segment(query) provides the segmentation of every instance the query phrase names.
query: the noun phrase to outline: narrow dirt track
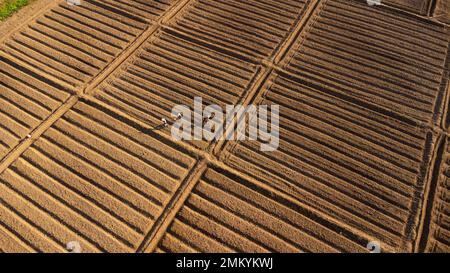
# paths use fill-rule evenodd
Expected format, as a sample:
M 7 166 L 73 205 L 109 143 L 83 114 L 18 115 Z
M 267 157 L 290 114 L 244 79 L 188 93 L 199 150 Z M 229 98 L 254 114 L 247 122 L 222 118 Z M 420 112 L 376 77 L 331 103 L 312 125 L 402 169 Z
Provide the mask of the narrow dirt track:
M 131 251 L 137 247 L 170 198 L 195 162 L 193 158 L 187 155 L 183 155 L 180 149 L 143 133 L 115 119 L 113 115 L 101 111 L 100 107 L 79 102 L 59 120 L 14 163 L 0 177 L 3 189 L 1 196 L 5 206 L 5 215 L 23 215 L 29 226 L 27 236 L 47 235 L 50 239 L 42 243 L 29 241 L 32 247 L 40 251 L 53 251 L 62 250 L 70 237 L 79 238 L 88 251 Z M 1 219 L 11 228 L 22 231 L 15 223 Z M 46 248 L 51 244 L 55 248 Z
M 0 41 L 0 250 L 6 252 L 65 252 L 67 242 L 79 241 L 84 252 L 365 252 L 369 241 L 380 241 L 385 252 L 446 252 L 450 250 L 448 217 L 447 168 L 449 110 L 449 30 L 447 25 L 427 16 L 443 7 L 432 1 L 386 0 L 387 5 L 369 6 L 365 0 L 188 0 L 136 1 L 84 0 L 81 6 L 69 6 L 63 1 L 56 1 Z M 259 142 L 177 142 L 172 139 L 169 128 L 155 130 L 178 103 L 191 106 L 196 95 L 202 97 L 205 104 L 239 104 L 280 105 L 280 146 L 276 152 L 261 152 Z
M 69 6 L 63 3 L 41 16 L 32 23 L 5 41 L 5 45 L 0 48 L 4 52 L 39 69 L 45 73 L 50 73 L 62 81 L 75 87 L 82 85 L 94 77 L 141 33 L 147 27 L 142 21 L 123 12 L 91 1 L 84 1 L 83 5 L 79 7 Z

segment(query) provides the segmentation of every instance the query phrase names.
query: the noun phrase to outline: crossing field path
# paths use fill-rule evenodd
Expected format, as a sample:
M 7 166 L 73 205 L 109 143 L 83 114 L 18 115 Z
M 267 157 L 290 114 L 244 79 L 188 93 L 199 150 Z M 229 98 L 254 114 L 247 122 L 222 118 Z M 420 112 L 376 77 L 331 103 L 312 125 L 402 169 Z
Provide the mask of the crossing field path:
M 449 26 L 444 23 L 448 6 L 437 0 L 386 0 L 380 5 L 369 5 L 367 0 L 82 0 L 80 6 L 72 6 L 63 1 L 39 0 L 19 12 L 0 26 L 0 252 L 68 252 L 67 243 L 78 242 L 84 252 L 368 252 L 368 242 L 379 242 L 383 252 L 449 252 L 448 143 L 450 118 L 449 69 Z M 280 141 L 277 151 L 262 153 L 259 141 L 175 141 L 169 127 L 160 126 L 162 117 L 171 122 L 172 107 L 182 104 L 193 107 L 193 97 L 202 97 L 204 105 L 280 105 Z

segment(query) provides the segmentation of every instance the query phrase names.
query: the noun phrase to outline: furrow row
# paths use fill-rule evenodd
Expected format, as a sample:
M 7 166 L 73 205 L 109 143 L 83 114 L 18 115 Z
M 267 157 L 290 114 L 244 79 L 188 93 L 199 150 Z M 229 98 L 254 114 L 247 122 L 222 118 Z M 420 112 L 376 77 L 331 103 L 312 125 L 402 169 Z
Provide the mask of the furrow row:
M 405 243 L 411 243 L 409 237 L 410 221 L 416 217 L 415 196 L 422 189 L 424 176 L 423 169 L 428 163 L 429 149 L 432 139 L 430 134 L 426 131 L 369 110 L 341 99 L 337 99 L 326 91 L 319 90 L 298 82 L 287 75 L 274 73 L 261 92 L 265 94 L 257 104 L 264 105 L 280 105 L 280 143 L 274 152 L 261 152 L 260 142 L 248 141 L 236 143 L 230 142 L 226 148 L 231 152 L 224 161 L 230 166 L 290 195 L 298 200 L 323 212 L 337 220 L 350 225 L 371 237 L 380 239 L 391 246 L 401 248 Z
M 277 49 L 281 46 L 302 16 L 311 1 L 307 0 L 270 1 L 240 0 L 195 0 L 180 14 L 167 23 L 174 29 L 193 39 L 202 41 L 220 52 L 226 52 L 231 55 L 251 59 L 255 61 L 272 57 Z
M 15 63 L 7 57 L 0 57 L 0 156 L 0 161 L 6 155 L 29 134 L 44 120 L 46 119 L 69 98 L 70 94 L 68 90 L 56 84 L 46 80 L 34 73 Z
M 229 104 L 237 104 L 245 94 L 260 68 L 231 57 L 214 52 L 203 46 L 183 39 L 163 31 L 145 43 L 142 48 L 124 67 L 110 77 L 99 88 L 94 96 L 100 100 L 155 127 L 161 125 L 161 118 L 171 119 L 172 109 L 178 105 L 185 105 L 193 110 L 195 97 L 201 97 L 205 105 L 216 104 L 224 108 Z
M 152 134 L 145 134 L 96 104 L 85 102 L 79 102 L 50 128 L 5 171 L 0 176 L 2 221 L 7 228 L 15 231 L 17 239 L 35 250 L 44 252 L 63 251 L 69 241 L 79 241 L 87 252 L 94 251 L 122 252 L 135 251 L 196 161 L 174 145 L 163 140 Z
M 361 105 L 366 105 L 379 112 L 386 113 L 401 120 L 409 119 L 411 123 L 419 121 L 428 124 L 437 123 L 442 111 L 443 92 L 441 86 L 449 40 L 449 35 L 444 27 L 423 22 L 411 16 L 392 18 L 391 11 L 385 8 L 370 7 L 365 3 L 354 1 L 327 0 L 304 39 L 300 39 L 298 49 L 292 52 L 292 58 L 287 61 L 284 67 L 287 71 L 323 89 L 332 90 L 338 96 Z M 415 25 L 414 29 L 404 25 Z
M 53 8 L 7 39 L 0 50 L 40 70 L 45 74 L 49 74 L 70 85 L 78 87 L 91 80 L 143 32 L 147 25 L 144 21 L 124 12 L 101 4 L 96 1 L 85 0 L 81 6 L 70 6 L 64 2 Z
M 160 242 L 156 251 L 173 252 L 294 252 L 337 252 L 347 250 L 358 252 L 364 252 L 364 248 L 348 239 L 345 234 L 330 229 L 331 224 L 324 221 L 318 221 L 320 217 L 315 218 L 306 210 L 274 193 L 270 192 L 247 180 L 233 175 L 214 167 L 210 167 L 204 174 L 174 219 L 165 235 Z
M 438 169 L 437 183 L 434 195 L 430 200 L 433 200 L 431 213 L 426 220 L 427 239 L 425 240 L 424 251 L 429 252 L 450 253 L 450 147 L 448 138 L 447 138 L 444 145 L 445 145 L 441 159 L 441 166 L 436 166 Z

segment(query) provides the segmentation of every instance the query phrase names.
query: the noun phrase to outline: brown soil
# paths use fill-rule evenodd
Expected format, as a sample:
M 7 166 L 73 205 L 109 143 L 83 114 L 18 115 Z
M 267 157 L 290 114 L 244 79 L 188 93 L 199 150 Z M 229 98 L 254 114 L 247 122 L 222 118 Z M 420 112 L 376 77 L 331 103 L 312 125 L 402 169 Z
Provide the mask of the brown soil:
M 437 2 L 434 14 L 433 15 L 434 18 L 440 21 L 445 23 L 450 24 L 450 2 L 445 0 L 437 0 Z
M 443 139 L 442 143 L 440 144 L 436 160 L 435 173 L 434 179 L 430 188 L 430 196 L 424 216 L 424 222 L 431 223 L 428 225 L 424 225 L 419 246 L 419 251 L 443 253 L 450 253 L 450 196 L 450 192 L 449 181 L 450 171 L 449 167 L 450 163 L 450 156 L 449 158 L 450 149 L 448 137 Z
M 332 0 L 183 0 L 135 1 L 84 0 L 81 6 L 69 6 L 63 1 L 41 1 L 40 10 L 31 17 L 30 6 L 0 26 L 0 141 L 0 252 L 64 252 L 68 242 L 78 241 L 85 252 L 368 252 L 367 242 L 379 241 L 384 252 L 449 252 L 448 175 L 448 91 L 449 35 L 447 27 L 427 17 L 430 1 L 383 1 L 384 5 L 372 8 L 364 1 Z M 276 152 L 261 152 L 259 142 L 174 142 L 168 128 L 157 130 L 162 118 L 170 118 L 172 107 L 179 104 L 192 105 L 194 96 L 201 96 L 205 104 L 280 104 L 280 146 Z M 19 14 L 23 16 L 19 25 L 12 26 Z
M 95 96 L 100 100 L 151 125 L 153 128 L 161 125 L 161 117 L 171 118 L 173 106 L 180 105 L 193 106 L 194 97 L 202 97 L 204 105 L 216 104 L 224 108 L 229 104 L 237 104 L 250 85 L 258 70 L 256 66 L 229 57 L 223 54 L 219 54 L 203 46 L 193 43 L 188 43 L 176 34 L 166 33 L 155 34 L 151 40 L 146 42 L 133 60 L 127 65 L 126 71 L 120 71 L 108 80 L 106 84 L 100 87 Z M 192 142 L 199 148 L 206 149 L 208 144 L 204 142 Z M 164 131 L 170 138 L 170 128 Z
M 19 28 L 24 24 L 24 18 L 32 18 L 37 15 L 38 15 L 43 11 L 45 11 L 48 7 L 56 2 L 58 2 L 54 0 L 33 0 L 28 2 L 30 3 L 19 10 L 3 21 L 0 22 L 0 35 L 0 39 L 8 37 L 9 34 L 15 31 Z
M 428 15 L 431 7 L 432 0 L 383 0 L 382 3 L 394 6 L 407 11 L 423 15 Z

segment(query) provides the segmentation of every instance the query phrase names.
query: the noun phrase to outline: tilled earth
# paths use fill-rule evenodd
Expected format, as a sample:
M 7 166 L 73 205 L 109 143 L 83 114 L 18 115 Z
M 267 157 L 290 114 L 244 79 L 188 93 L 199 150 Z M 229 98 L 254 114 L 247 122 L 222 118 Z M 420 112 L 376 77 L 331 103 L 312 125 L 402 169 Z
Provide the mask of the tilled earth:
M 367 5 L 378 1 L 338 0 L 141 0 L 125 1 L 83 0 L 81 6 L 69 6 L 63 1 L 51 1 L 38 12 L 24 17 L 0 39 L 0 252 L 66 252 L 68 243 L 78 242 L 83 252 L 369 252 L 368 242 L 379 243 L 383 252 L 450 252 L 450 153 L 448 136 L 449 120 L 449 7 L 446 0 L 386 0 L 380 5 Z M 162 117 L 170 121 L 172 108 L 178 104 L 192 105 L 194 97 L 202 97 L 204 105 L 280 105 L 280 142 L 277 151 L 262 152 L 258 141 L 174 141 L 169 127 L 162 126 Z

